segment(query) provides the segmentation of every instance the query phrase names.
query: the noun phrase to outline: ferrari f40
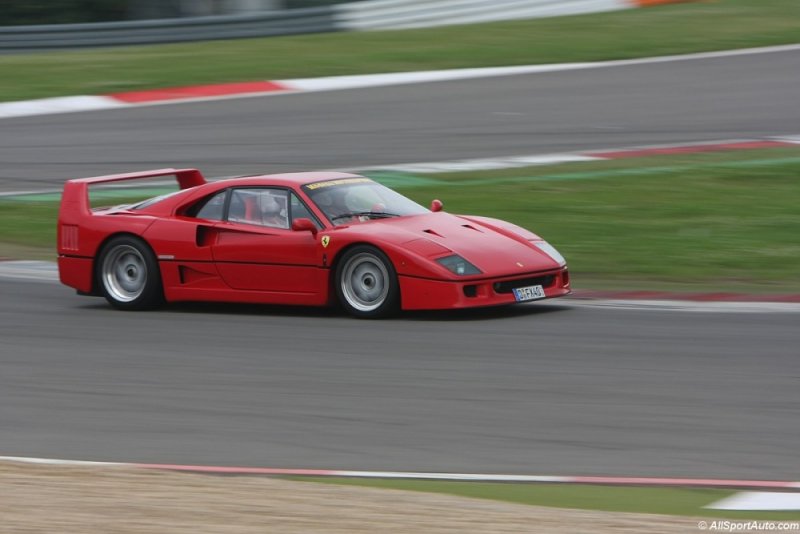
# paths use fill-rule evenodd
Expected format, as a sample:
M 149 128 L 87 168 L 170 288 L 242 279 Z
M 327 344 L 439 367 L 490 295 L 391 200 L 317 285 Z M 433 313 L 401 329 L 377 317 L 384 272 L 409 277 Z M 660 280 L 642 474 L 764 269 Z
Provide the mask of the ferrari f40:
M 366 177 L 348 173 L 322 172 L 255 176 L 208 182 L 197 169 L 161 169 L 142 172 L 70 180 L 65 183 L 58 221 L 58 263 L 61 282 L 83 294 L 103 296 L 113 307 L 123 310 L 141 310 L 176 301 L 210 301 L 318 306 L 339 304 L 354 317 L 378 318 L 400 310 L 447 309 L 503 305 L 568 295 L 571 289 L 566 261 L 556 249 L 534 233 L 499 219 L 446 213 L 437 199 L 427 208 Z M 176 177 L 180 190 L 136 203 L 92 209 L 88 192 L 92 185 L 166 176 Z

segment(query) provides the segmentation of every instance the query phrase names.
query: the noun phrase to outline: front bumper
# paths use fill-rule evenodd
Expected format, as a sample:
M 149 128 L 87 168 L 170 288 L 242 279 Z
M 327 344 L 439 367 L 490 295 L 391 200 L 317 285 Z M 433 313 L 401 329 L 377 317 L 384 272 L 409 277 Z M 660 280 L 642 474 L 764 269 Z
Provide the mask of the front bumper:
M 403 276 L 399 277 L 402 310 L 453 309 L 504 305 L 516 303 L 512 288 L 532 285 L 543 285 L 546 298 L 565 296 L 571 292 L 568 269 L 565 267 L 555 270 L 502 277 L 453 281 L 435 280 Z

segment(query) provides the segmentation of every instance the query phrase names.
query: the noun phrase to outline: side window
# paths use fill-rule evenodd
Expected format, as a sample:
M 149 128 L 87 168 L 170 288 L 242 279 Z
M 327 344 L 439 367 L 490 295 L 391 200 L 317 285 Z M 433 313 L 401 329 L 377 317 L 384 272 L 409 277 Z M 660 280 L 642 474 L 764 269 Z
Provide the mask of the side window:
M 313 221 L 317 228 L 323 228 L 317 219 L 310 211 L 304 203 L 292 192 L 290 195 L 290 206 L 291 222 L 300 218 L 307 218 Z
M 289 229 L 288 214 L 288 194 L 286 190 L 265 188 L 239 188 L 232 191 L 228 217 L 228 221 L 284 229 Z
M 226 195 L 226 191 L 222 191 L 198 203 L 187 211 L 187 215 L 194 217 L 212 220 L 222 220 L 224 212 L 224 208 Z

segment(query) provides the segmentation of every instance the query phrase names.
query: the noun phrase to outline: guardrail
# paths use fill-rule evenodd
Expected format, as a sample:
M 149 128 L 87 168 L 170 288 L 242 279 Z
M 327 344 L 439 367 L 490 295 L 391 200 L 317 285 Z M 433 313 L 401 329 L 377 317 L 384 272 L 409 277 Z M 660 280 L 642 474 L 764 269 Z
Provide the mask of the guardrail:
M 346 31 L 413 28 L 590 13 L 693 0 L 395 0 L 363 0 L 328 6 L 236 15 L 104 23 L 0 27 L 0 51 L 54 49 L 164 43 Z
M 437 26 L 445 24 L 460 24 L 578 14 L 625 9 L 633 7 L 628 0 L 494 0 L 490 2 L 485 0 L 366 0 L 337 6 L 339 23 L 343 29 L 352 31 L 366 30 L 418 28 Z
M 316 33 L 336 31 L 338 27 L 333 7 L 321 7 L 249 14 L 175 19 L 76 24 L 0 27 L 0 50 L 32 50 L 165 43 Z

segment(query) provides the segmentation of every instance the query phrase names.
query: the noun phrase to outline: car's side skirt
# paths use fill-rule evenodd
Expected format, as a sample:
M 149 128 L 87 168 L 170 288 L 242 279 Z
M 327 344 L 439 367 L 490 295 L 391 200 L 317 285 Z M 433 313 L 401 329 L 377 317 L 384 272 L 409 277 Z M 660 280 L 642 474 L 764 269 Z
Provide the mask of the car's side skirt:
M 217 264 L 210 262 L 161 261 L 160 268 L 166 301 L 209 301 L 276 304 L 311 305 L 316 306 L 328 304 L 328 282 L 329 270 L 320 268 L 308 269 L 307 276 L 311 277 L 308 290 L 300 290 L 296 287 L 285 289 L 278 288 L 274 289 L 251 288 L 239 289 L 233 288 L 221 277 Z

